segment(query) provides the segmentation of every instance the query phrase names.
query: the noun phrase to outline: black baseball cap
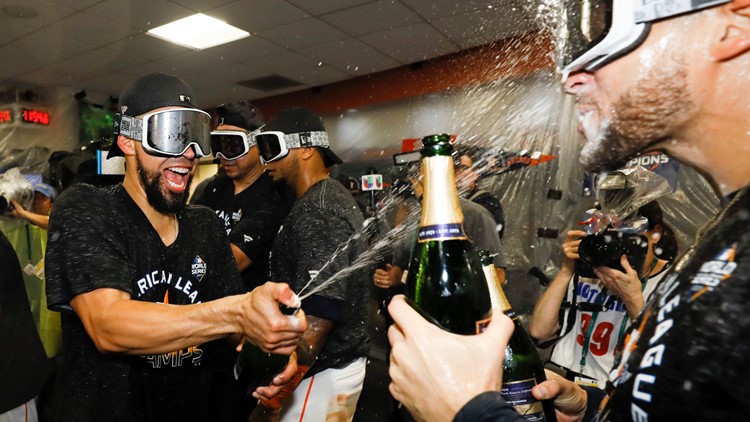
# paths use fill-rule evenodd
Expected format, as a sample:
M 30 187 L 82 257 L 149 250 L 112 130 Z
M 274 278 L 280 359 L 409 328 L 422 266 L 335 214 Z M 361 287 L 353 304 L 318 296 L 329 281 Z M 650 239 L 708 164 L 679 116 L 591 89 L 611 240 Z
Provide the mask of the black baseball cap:
M 326 130 L 322 118 L 310 110 L 302 107 L 292 107 L 281 111 L 275 115 L 269 120 L 264 129 L 266 131 L 277 131 L 289 134 L 318 131 L 325 132 Z M 335 164 L 341 164 L 344 162 L 330 149 L 330 145 L 326 147 L 320 146 L 316 147 L 323 153 L 324 159 L 324 163 L 327 168 Z
M 238 101 L 236 102 L 223 104 L 217 107 L 216 112 L 218 120 L 218 125 L 224 124 L 239 127 L 251 132 L 263 126 L 265 122 L 262 113 L 248 101 Z
M 198 108 L 194 92 L 186 82 L 176 76 L 157 72 L 142 76 L 131 83 L 123 90 L 119 97 L 117 112 L 123 115 L 134 117 L 159 108 L 173 106 L 177 106 L 189 108 Z M 108 158 L 124 155 L 117 144 L 116 136 L 109 152 Z

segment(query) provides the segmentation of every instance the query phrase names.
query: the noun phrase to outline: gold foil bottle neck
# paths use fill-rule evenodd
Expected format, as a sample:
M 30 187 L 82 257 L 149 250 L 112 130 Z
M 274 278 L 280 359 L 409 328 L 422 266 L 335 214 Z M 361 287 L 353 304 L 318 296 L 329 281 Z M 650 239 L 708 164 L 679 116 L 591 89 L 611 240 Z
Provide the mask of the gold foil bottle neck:
M 497 271 L 492 263 L 482 266 L 490 295 L 490 300 L 493 308 L 497 308 L 505 312 L 509 312 L 512 308 L 504 292 L 499 279 L 497 275 Z
M 463 229 L 463 215 L 460 205 L 457 192 L 452 157 L 448 156 L 433 156 L 422 159 L 423 191 L 422 203 L 423 207 L 420 222 L 419 241 L 467 239 Z

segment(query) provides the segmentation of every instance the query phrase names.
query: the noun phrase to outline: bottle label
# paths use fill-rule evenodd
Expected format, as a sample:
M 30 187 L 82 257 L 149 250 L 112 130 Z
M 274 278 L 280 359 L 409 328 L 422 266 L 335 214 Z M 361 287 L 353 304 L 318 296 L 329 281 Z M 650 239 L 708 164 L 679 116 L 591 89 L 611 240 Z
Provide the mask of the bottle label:
M 418 235 L 418 241 L 422 242 L 442 240 L 467 239 L 461 223 L 450 223 L 448 224 L 440 224 L 423 226 L 419 228 Z
M 513 406 L 518 413 L 527 421 L 545 421 L 542 403 L 533 397 L 531 391 L 533 387 L 537 384 L 534 378 L 529 379 L 504 383 L 501 388 L 501 395 L 504 400 Z

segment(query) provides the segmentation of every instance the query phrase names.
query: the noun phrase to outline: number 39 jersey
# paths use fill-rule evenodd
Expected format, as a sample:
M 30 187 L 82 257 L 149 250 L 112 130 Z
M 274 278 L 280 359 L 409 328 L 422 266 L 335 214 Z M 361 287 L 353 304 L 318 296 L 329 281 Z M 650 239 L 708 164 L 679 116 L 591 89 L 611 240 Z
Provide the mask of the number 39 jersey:
M 553 350 L 550 360 L 557 365 L 598 381 L 600 386 L 604 386 L 609 379 L 609 374 L 614 364 L 614 359 L 620 334 L 626 326 L 630 324 L 625 306 L 620 299 L 604 291 L 604 285 L 597 279 L 581 277 L 577 285 L 576 300 L 578 304 L 603 304 L 603 308 L 600 312 L 584 311 L 580 309 L 574 310 L 576 314 L 575 323 L 571 330 L 558 341 Z M 643 290 L 644 300 L 647 300 L 667 271 L 663 271 L 647 280 Z M 585 365 L 581 368 L 581 360 L 584 345 L 587 346 Z M 571 279 L 567 296 L 572 299 L 574 284 Z M 589 328 L 592 323 L 593 327 Z

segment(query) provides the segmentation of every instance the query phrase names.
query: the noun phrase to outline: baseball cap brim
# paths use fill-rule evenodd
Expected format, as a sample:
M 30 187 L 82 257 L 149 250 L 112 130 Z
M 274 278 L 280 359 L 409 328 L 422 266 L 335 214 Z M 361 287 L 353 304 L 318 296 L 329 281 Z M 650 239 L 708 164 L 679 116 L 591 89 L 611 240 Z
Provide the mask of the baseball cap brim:
M 339 157 L 329 148 L 321 147 L 317 147 L 322 151 L 324 159 L 324 164 L 327 169 L 335 164 L 341 165 L 344 161 Z

